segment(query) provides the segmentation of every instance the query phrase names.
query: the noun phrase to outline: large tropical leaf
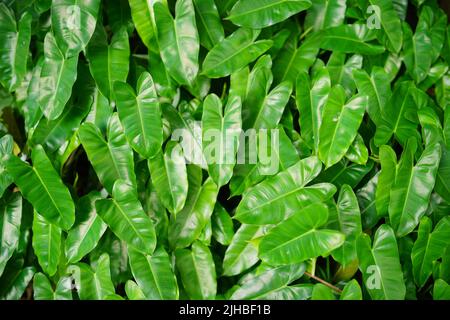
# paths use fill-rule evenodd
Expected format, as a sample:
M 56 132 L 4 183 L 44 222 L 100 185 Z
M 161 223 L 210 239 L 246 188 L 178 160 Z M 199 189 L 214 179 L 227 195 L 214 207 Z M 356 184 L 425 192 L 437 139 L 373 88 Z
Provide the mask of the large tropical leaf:
M 331 90 L 328 100 L 323 109 L 323 116 L 319 131 L 319 157 L 326 166 L 329 167 L 339 162 L 346 153 L 356 136 L 367 106 L 368 100 L 366 96 L 356 96 L 346 103 L 346 96 L 343 87 L 338 86 Z
M 202 126 L 204 155 L 208 164 L 208 170 L 210 175 L 216 184 L 220 187 L 229 181 L 233 173 L 233 168 L 236 160 L 236 154 L 238 150 L 242 124 L 241 115 L 241 102 L 239 97 L 231 98 L 223 111 L 222 103 L 216 95 L 209 95 L 205 100 L 203 106 Z
M 37 145 L 33 150 L 31 157 L 33 166 L 29 165 L 15 156 L 11 156 L 8 160 L 7 165 L 8 172 L 13 176 L 15 184 L 18 186 L 23 196 L 33 205 L 37 212 L 41 215 L 48 221 L 55 224 L 65 230 L 69 230 L 73 224 L 75 219 L 75 207 L 69 191 L 53 167 L 41 145 Z
M 31 38 L 31 26 L 32 16 L 27 12 L 22 15 L 18 23 L 16 21 L 14 14 L 4 3 L 0 3 L 0 42 L 4 44 L 0 49 L 0 83 L 11 92 L 15 90 L 21 83 L 26 73 L 27 69 L 28 51 Z
M 323 184 L 306 187 L 320 172 L 322 167 L 317 157 L 310 157 L 300 161 L 287 169 L 251 188 L 246 191 L 236 211 L 235 218 L 243 223 L 256 224 L 274 224 L 280 222 L 314 202 L 320 202 L 330 198 L 334 194 L 336 190 L 333 185 Z
M 366 234 L 362 234 L 358 241 L 357 246 L 358 257 L 360 264 L 359 268 L 363 276 L 364 284 L 372 299 L 377 300 L 404 300 L 406 290 L 400 263 L 397 243 L 394 232 L 388 225 L 381 225 L 378 229 L 374 237 L 373 244 L 371 244 L 371 238 Z
M 176 2 L 176 16 L 174 20 L 168 8 L 162 4 L 158 2 L 154 4 L 154 13 L 157 31 L 158 42 L 161 49 L 161 57 L 169 73 L 178 83 L 183 85 L 192 86 L 198 72 L 199 36 L 197 31 L 194 8 L 192 0 L 181 0 Z
M 0 247 L 0 275 L 2 274 L 6 264 L 13 254 L 16 249 L 18 248 L 20 236 L 20 230 L 22 214 L 22 199 L 19 193 L 14 193 L 12 194 L 7 194 L 0 200 L 0 240 L 1 238 Z
M 111 194 L 115 180 L 122 179 L 133 185 L 136 185 L 136 179 L 134 171 L 133 153 L 131 148 L 128 144 L 122 126 L 116 113 L 109 121 L 107 129 L 107 140 L 105 140 L 99 128 L 91 123 L 84 123 L 80 128 L 78 133 L 82 144 L 93 167 L 100 181 Z
M 108 43 L 106 32 L 102 26 L 98 26 L 92 40 L 89 44 L 86 51 L 91 73 L 101 93 L 111 101 L 115 99 L 114 81 L 126 81 L 129 69 L 129 63 L 130 51 L 128 34 L 125 28 L 122 28 L 112 36 L 110 43 Z
M 139 286 L 147 299 L 155 300 L 174 299 L 178 299 L 178 289 L 176 280 L 168 254 L 162 247 L 158 247 L 152 255 L 142 253 L 132 249 L 129 250 L 130 264 L 133 274 Z
M 257 59 L 262 54 L 268 50 L 272 44 L 272 40 L 261 40 L 255 41 L 259 34 L 259 31 L 244 28 L 240 28 L 232 34 L 214 46 L 208 53 L 203 63 L 202 70 L 202 74 L 203 74 L 211 78 L 219 78 L 227 76 L 238 70 Z
M 72 87 L 76 80 L 78 57 L 76 56 L 65 58 L 63 54 L 58 47 L 55 38 L 51 32 L 48 32 L 45 38 L 44 47 L 45 59 L 41 71 L 39 83 L 39 104 L 42 111 L 49 120 L 53 120 L 59 117 L 63 111 L 65 106 L 71 96 Z
M 272 229 L 263 237 L 259 246 L 259 255 L 262 260 L 268 264 L 273 265 L 285 265 L 302 262 L 309 259 L 327 255 L 343 244 L 345 239 L 344 234 L 336 231 L 324 229 L 317 229 L 326 223 L 328 219 L 328 210 L 325 205 L 316 203 L 304 208 Z
M 193 244 L 191 249 L 178 249 L 175 251 L 176 263 L 177 268 L 180 273 L 181 278 L 184 288 L 191 299 L 202 299 L 206 300 L 215 298 L 217 290 L 216 272 L 214 262 L 209 248 L 197 240 Z
M 68 233 L 65 243 L 65 254 L 69 263 L 74 263 L 79 261 L 96 247 L 100 239 L 106 230 L 107 226 L 96 212 L 95 205 L 96 201 L 102 197 L 97 193 L 91 193 L 79 199 L 76 208 L 77 213 L 75 223 L 73 227 Z
M 100 0 L 56 0 L 52 2 L 51 11 L 52 27 L 56 40 L 58 46 L 66 57 L 78 56 L 76 55 L 85 48 L 94 32 L 100 7 Z
M 305 10 L 311 6 L 311 0 L 262 0 L 255 3 L 251 0 L 239 0 L 232 8 L 227 19 L 231 20 L 234 24 L 244 27 L 258 29 L 270 26 L 286 19 L 293 15 Z
M 150 170 L 153 185 L 159 186 L 156 191 L 163 205 L 171 212 L 175 214 L 179 212 L 184 207 L 188 191 L 188 182 L 185 162 L 180 145 L 170 141 L 166 146 L 165 152 L 160 151 L 153 159 L 149 159 L 148 165 Z
M 61 229 L 57 226 L 49 223 L 39 214 L 35 211 L 33 222 L 33 248 L 38 258 L 39 264 L 48 275 L 52 276 L 56 273 L 61 251 Z
M 156 246 L 156 237 L 153 223 L 143 210 L 137 196 L 137 192 L 125 181 L 121 180 L 117 180 L 114 184 L 112 192 L 112 199 L 100 199 L 95 202 L 96 212 L 102 219 L 120 239 L 124 241 L 130 246 L 143 253 L 152 254 Z
M 157 99 L 157 95 L 151 75 L 146 72 L 141 74 L 138 80 L 136 92 L 127 84 L 123 82 L 116 82 L 114 85 L 114 90 L 117 101 L 118 113 L 120 119 L 124 127 L 125 133 L 130 144 L 139 154 L 146 158 L 151 158 L 155 156 L 160 149 L 163 141 L 163 132 L 160 107 Z

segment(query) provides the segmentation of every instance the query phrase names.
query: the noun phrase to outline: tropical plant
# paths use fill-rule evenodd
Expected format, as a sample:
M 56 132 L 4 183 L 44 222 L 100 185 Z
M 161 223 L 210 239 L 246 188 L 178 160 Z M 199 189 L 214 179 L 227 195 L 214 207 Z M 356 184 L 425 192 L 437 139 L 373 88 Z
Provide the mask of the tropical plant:
M 450 299 L 450 32 L 447 15 L 434 0 L 22 0 L 2 0 L 0 6 L 0 299 L 303 299 Z

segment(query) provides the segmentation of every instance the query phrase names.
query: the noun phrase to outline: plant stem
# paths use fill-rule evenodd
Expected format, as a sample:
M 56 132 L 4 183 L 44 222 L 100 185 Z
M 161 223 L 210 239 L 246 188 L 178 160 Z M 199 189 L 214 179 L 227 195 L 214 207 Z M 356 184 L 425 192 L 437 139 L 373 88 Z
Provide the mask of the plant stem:
M 333 285 L 326 281 L 318 277 L 307 272 L 303 273 L 310 278 L 311 278 L 319 282 L 333 290 L 340 294 L 341 292 L 342 294 L 342 290 Z

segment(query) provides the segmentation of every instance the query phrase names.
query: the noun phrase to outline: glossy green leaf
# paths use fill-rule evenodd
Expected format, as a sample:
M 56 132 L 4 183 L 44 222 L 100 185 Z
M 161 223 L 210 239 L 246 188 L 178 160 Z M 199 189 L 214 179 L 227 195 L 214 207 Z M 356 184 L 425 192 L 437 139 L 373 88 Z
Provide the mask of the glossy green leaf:
M 107 253 L 105 253 L 98 259 L 96 267 L 93 268 L 84 263 L 69 266 L 67 269 L 68 272 L 74 280 L 79 297 L 83 300 L 104 300 L 107 296 L 116 294 L 111 280 L 110 259 Z
M 255 60 L 272 46 L 272 40 L 261 40 L 255 41 L 259 34 L 259 31 L 245 28 L 240 28 L 216 45 L 210 50 L 204 60 L 201 73 L 211 78 L 219 78 L 227 76 L 247 65 Z M 235 53 L 239 51 L 239 55 Z
M 40 107 L 46 118 L 53 120 L 59 117 L 63 111 L 71 95 L 72 87 L 76 80 L 78 57 L 76 56 L 65 58 L 63 54 L 58 47 L 55 38 L 51 32 L 48 32 L 45 38 L 44 45 L 44 49 L 45 57 L 40 76 L 39 85 L 39 97 L 38 99 Z
M 69 263 L 74 263 L 79 261 L 96 247 L 100 239 L 106 230 L 107 226 L 97 214 L 95 207 L 95 202 L 101 198 L 99 194 L 91 193 L 79 199 L 76 208 L 76 218 L 74 226 L 68 233 L 65 243 L 65 254 Z
M 100 7 L 100 0 L 58 0 L 52 1 L 51 12 L 51 18 L 52 28 L 55 35 L 56 43 L 66 57 L 70 57 L 75 56 L 86 47 L 94 32 Z
M 379 45 L 369 43 L 370 41 L 375 39 L 375 33 L 365 25 L 361 24 L 354 24 L 352 25 L 341 25 L 324 30 L 321 39 L 321 48 L 328 50 L 349 53 L 355 53 L 367 55 L 376 55 L 384 52 L 385 48 Z
M 328 211 L 326 206 L 322 204 L 312 204 L 284 221 L 272 229 L 263 237 L 259 246 L 259 256 L 265 262 L 271 265 L 283 265 L 297 263 L 320 256 L 325 256 L 343 244 L 345 239 L 344 235 L 336 231 L 324 229 L 317 229 L 326 223 L 328 219 Z
M 353 279 L 345 285 L 340 296 L 340 300 L 362 300 L 362 293 L 361 288 L 358 282 L 354 279 Z
M 153 300 L 176 299 L 178 298 L 178 289 L 176 280 L 168 254 L 164 249 L 160 247 L 153 254 L 149 255 L 133 250 L 134 249 L 129 250 L 130 263 L 133 274 L 139 286 L 147 299 Z
M 372 245 L 369 235 L 364 234 L 358 239 L 357 247 L 358 257 L 360 264 L 359 268 L 363 276 L 364 284 L 372 299 L 377 300 L 404 300 L 406 290 L 400 263 L 397 243 L 394 232 L 388 225 L 383 225 L 377 229 Z
M 99 128 L 91 123 L 84 123 L 80 128 L 78 133 L 84 149 L 100 181 L 107 190 L 111 193 L 116 180 L 120 179 L 124 180 L 133 185 L 136 185 L 136 178 L 134 172 L 133 153 L 131 148 L 128 144 L 122 126 L 119 121 L 117 114 L 115 114 L 108 123 L 107 132 L 107 140 L 105 140 Z
M 241 201 L 236 211 L 235 218 L 243 223 L 258 224 L 274 224 L 279 222 L 303 208 L 312 203 L 324 200 L 330 197 L 335 191 L 335 187 L 327 184 L 308 187 L 305 186 L 321 172 L 321 164 L 316 157 L 311 157 L 306 159 L 301 160 L 296 164 L 272 177 L 265 180 L 254 187 L 249 189 L 245 192 Z
M 356 137 L 358 129 L 361 123 L 368 101 L 366 96 L 356 96 L 347 102 L 344 90 L 340 85 L 331 90 L 327 103 L 324 105 L 322 121 L 319 132 L 319 156 L 327 168 L 338 162 L 344 156 Z
M 44 217 L 35 212 L 33 222 L 33 248 L 38 258 L 39 264 L 45 272 L 51 276 L 56 273 L 61 251 L 61 229 L 55 225 L 51 224 L 44 219 Z
M 194 242 L 191 249 L 178 249 L 175 251 L 176 261 L 176 266 L 180 274 L 183 285 L 188 295 L 192 299 L 202 299 L 207 300 L 215 298 L 217 290 L 216 274 L 214 262 L 209 248 L 200 242 Z
M 285 20 L 291 16 L 307 9 L 311 6 L 311 1 L 307 0 L 262 0 L 255 3 L 250 0 L 239 0 L 232 8 L 227 19 L 231 20 L 235 25 L 257 29 L 267 27 Z
M 221 42 L 224 38 L 224 31 L 219 15 L 216 5 L 213 0 L 193 0 L 194 8 L 195 6 L 197 26 L 199 31 L 200 42 L 206 49 L 211 50 L 217 43 Z
M 0 218 L 1 216 L 0 225 L 0 275 L 2 274 L 6 264 L 17 248 L 19 244 L 20 231 L 22 214 L 22 199 L 19 193 L 14 193 L 12 194 L 6 194 L 0 201 Z
M 74 222 L 75 218 L 75 211 L 74 204 L 69 191 L 53 167 L 41 145 L 37 145 L 33 150 L 31 157 L 33 166 L 29 165 L 15 156 L 11 156 L 8 160 L 7 165 L 8 172 L 13 176 L 15 184 L 18 186 L 23 196 L 33 205 L 37 212 L 43 216 L 48 221 L 55 224 L 64 230 L 70 229 Z
M 401 237 L 413 231 L 418 224 L 420 219 L 425 213 L 435 181 L 441 155 L 441 148 L 439 144 L 429 146 L 425 149 L 417 163 L 413 166 L 413 155 L 415 148 L 411 146 L 411 150 L 406 149 L 405 153 L 399 163 L 395 180 L 390 193 L 389 211 L 390 223 L 396 232 L 397 236 Z
M 433 299 L 436 300 L 450 300 L 450 285 L 443 280 L 442 279 L 438 279 L 435 283 L 433 290 Z
M 156 191 L 163 205 L 171 212 L 175 214 L 182 210 L 185 204 L 188 192 L 188 179 L 186 165 L 180 145 L 170 141 L 166 146 L 164 153 L 161 150 L 153 159 L 149 159 L 148 165 L 151 174 L 152 184 L 158 186 Z
M 127 84 L 123 82 L 116 82 L 114 85 L 114 90 L 117 101 L 118 113 L 120 119 L 124 127 L 125 133 L 130 144 L 139 154 L 146 158 L 151 158 L 155 156 L 160 149 L 163 141 L 163 132 L 160 107 L 157 99 L 157 95 L 151 75 L 146 72 L 141 74 L 138 80 L 136 92 Z
M 305 19 L 305 29 L 311 28 L 315 31 L 332 27 L 337 26 L 343 23 L 345 18 L 346 6 L 346 0 L 317 0 L 311 1 L 312 5 L 308 10 Z
M 413 268 L 414 279 L 419 287 L 423 287 L 429 277 L 432 273 L 433 265 L 434 262 L 443 256 L 446 248 L 450 242 L 450 219 L 446 217 L 439 221 L 432 232 L 432 221 L 427 217 L 422 217 L 418 231 L 418 236 L 412 250 L 411 256 Z
M 179 84 L 191 86 L 196 78 L 198 72 L 199 36 L 197 31 L 194 8 L 192 0 L 181 0 L 176 2 L 176 16 L 174 20 L 168 8 L 162 4 L 158 2 L 154 4 L 154 13 L 157 30 L 157 36 L 161 52 L 162 59 L 169 73 Z
M 230 244 L 226 250 L 223 262 L 223 275 L 232 276 L 240 273 L 253 266 L 258 260 L 258 248 L 252 241 L 262 236 L 266 233 L 268 228 L 265 226 L 252 225 L 242 224 L 236 232 L 233 237 Z
M 323 67 L 315 76 L 311 82 L 307 73 L 303 72 L 297 77 L 296 94 L 297 107 L 300 113 L 299 120 L 301 135 L 310 146 L 313 147 L 316 153 L 318 152 L 319 138 L 319 130 L 322 120 L 322 116 L 323 108 L 326 102 L 331 89 L 331 85 L 329 73 L 327 69 Z
M 15 90 L 21 83 L 27 71 L 27 64 L 31 34 L 31 26 L 32 16 L 27 12 L 22 15 L 17 23 L 14 13 L 3 3 L 0 6 L 0 42 L 4 44 L 0 50 L 0 83 L 11 92 Z
M 241 132 L 242 123 L 241 116 L 241 102 L 239 97 L 233 97 L 227 104 L 223 111 L 222 103 L 216 95 L 209 95 L 205 100 L 203 104 L 202 126 L 203 138 L 203 146 L 205 158 L 208 164 L 208 170 L 210 175 L 216 184 L 220 187 L 228 182 L 231 178 L 239 145 L 239 139 Z
M 125 28 L 122 28 L 113 35 L 109 43 L 108 43 L 106 31 L 100 25 L 94 34 L 92 41 L 89 44 L 86 51 L 91 73 L 101 93 L 111 101 L 115 100 L 115 92 L 114 83 L 117 81 L 126 81 L 129 70 L 129 64 L 130 50 L 128 34 Z
M 213 212 L 215 204 L 215 200 L 218 190 L 216 185 L 210 177 L 202 184 L 202 173 L 200 168 L 195 166 L 189 166 L 188 173 L 189 188 L 185 206 L 181 211 L 177 213 L 170 223 L 169 228 L 169 242 L 172 248 L 184 248 L 188 246 L 199 237 L 202 231 L 209 221 Z
M 35 300 L 72 300 L 72 285 L 70 277 L 62 277 L 58 282 L 54 290 L 51 283 L 47 277 L 42 273 L 37 273 L 34 275 L 33 284 L 34 291 L 33 295 Z
M 134 188 L 122 180 L 117 180 L 114 184 L 112 192 L 112 199 L 100 199 L 95 202 L 95 206 L 97 213 L 102 219 L 120 239 L 124 241 L 129 245 L 139 251 L 148 254 L 152 254 L 156 246 L 156 237 L 153 223 L 143 210 Z
M 216 241 L 223 245 L 227 246 L 231 244 L 234 234 L 235 234 L 232 219 L 229 214 L 220 204 L 216 204 L 214 211 L 211 218 L 212 228 L 212 234 Z
M 246 279 L 232 295 L 229 299 L 236 300 L 245 300 L 249 299 L 262 300 L 291 299 L 295 300 L 300 299 L 306 295 L 305 292 L 309 290 L 305 287 L 289 286 L 289 284 L 302 276 L 305 271 L 305 264 L 291 264 L 293 265 L 267 268 L 260 273 L 252 274 Z

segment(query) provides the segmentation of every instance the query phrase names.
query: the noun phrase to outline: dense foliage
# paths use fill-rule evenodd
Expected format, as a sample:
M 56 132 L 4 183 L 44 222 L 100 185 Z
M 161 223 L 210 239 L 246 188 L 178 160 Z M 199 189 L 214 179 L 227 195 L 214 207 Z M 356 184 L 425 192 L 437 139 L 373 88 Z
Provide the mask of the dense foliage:
M 450 299 L 450 31 L 445 13 L 434 0 L 4 0 L 0 2 L 0 298 L 10 299 Z M 255 162 L 246 152 L 241 160 L 239 152 L 257 146 Z M 240 136 L 255 131 L 255 137 L 229 141 L 234 132 Z

